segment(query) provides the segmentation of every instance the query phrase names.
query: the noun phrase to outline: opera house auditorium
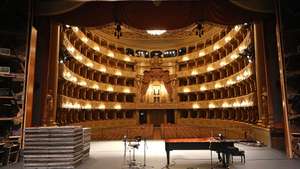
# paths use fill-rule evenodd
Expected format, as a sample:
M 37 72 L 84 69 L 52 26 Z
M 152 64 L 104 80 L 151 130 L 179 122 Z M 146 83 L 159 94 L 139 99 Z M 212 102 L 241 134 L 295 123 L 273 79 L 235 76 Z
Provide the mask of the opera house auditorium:
M 295 2 L 288 2 L 277 0 L 248 0 L 170 1 L 95 1 L 7 0 L 0 4 L 0 14 L 2 21 L 0 29 L 0 168 L 7 169 L 148 169 L 217 169 L 222 168 L 245 169 L 297 169 L 300 165 L 300 83 L 300 42 L 299 5 Z

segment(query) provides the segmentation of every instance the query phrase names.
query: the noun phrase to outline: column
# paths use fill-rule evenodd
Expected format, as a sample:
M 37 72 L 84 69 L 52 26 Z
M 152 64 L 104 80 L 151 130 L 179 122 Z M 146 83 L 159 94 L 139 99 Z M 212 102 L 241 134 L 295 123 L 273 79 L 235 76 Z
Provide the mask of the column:
M 280 80 L 282 103 L 283 115 L 284 121 L 283 119 L 284 124 L 285 136 L 285 145 L 286 153 L 288 158 L 293 158 L 292 141 L 290 127 L 288 116 L 288 109 L 287 104 L 288 106 L 287 95 L 287 91 L 285 79 L 284 66 L 284 50 L 282 44 L 282 32 L 280 16 L 279 6 L 280 2 L 279 1 L 275 1 L 276 21 L 276 36 L 278 56 L 279 65 L 280 73 Z
M 263 126 L 265 126 L 265 115 L 266 113 L 264 109 L 263 96 L 266 89 L 265 76 L 264 66 L 265 66 L 264 58 L 265 56 L 264 47 L 263 30 L 263 26 L 262 22 L 258 22 L 254 24 L 254 28 L 255 56 L 256 79 L 257 93 L 257 100 L 258 110 L 259 116 L 258 125 Z
M 51 22 L 50 25 L 50 32 L 49 49 L 49 53 L 47 71 L 47 82 L 48 84 L 45 99 L 43 103 L 45 104 L 43 111 L 44 114 L 42 120 L 42 125 L 48 126 L 52 126 L 56 125 L 56 120 L 57 100 L 58 76 L 59 62 L 59 52 L 60 32 L 60 27 L 57 23 Z

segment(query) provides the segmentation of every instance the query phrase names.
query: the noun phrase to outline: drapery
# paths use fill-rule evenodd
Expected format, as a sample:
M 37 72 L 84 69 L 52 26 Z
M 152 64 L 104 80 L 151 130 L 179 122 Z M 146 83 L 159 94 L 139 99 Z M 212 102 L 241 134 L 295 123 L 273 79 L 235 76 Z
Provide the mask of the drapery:
M 140 29 L 165 29 L 169 30 L 181 28 L 189 25 L 195 22 L 212 22 L 218 24 L 231 25 L 254 21 L 258 19 L 267 18 L 273 14 L 260 13 L 247 10 L 244 9 L 235 5 L 229 1 L 223 0 L 212 0 L 208 1 L 161 1 L 157 4 L 151 1 L 133 1 L 125 2 L 121 1 L 115 2 L 110 1 L 110 2 L 105 1 L 97 2 L 86 2 L 78 7 L 66 13 L 51 16 L 53 19 L 61 23 L 89 27 L 93 27 L 102 26 L 109 23 L 118 21 Z

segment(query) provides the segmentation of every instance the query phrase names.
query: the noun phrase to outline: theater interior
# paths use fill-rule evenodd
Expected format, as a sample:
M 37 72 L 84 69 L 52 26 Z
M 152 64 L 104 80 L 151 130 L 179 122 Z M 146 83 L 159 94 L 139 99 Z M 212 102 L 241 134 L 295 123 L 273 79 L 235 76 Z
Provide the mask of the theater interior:
M 163 169 L 189 169 L 222 168 L 249 169 L 257 168 L 276 169 L 297 169 L 300 165 L 300 58 L 300 5 L 296 2 L 273 0 L 248 0 L 168 1 L 157 0 L 147 1 L 98 1 L 4 0 L 0 5 L 0 16 L 2 21 L 0 30 L 0 167 L 14 169 L 103 169 L 144 169 L 148 168 Z

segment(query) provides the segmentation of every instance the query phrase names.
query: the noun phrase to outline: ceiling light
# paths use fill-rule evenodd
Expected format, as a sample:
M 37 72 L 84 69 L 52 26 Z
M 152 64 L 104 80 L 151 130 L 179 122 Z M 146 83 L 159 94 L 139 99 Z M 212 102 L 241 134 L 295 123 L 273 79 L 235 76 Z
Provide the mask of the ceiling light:
M 147 33 L 153 36 L 158 36 L 163 34 L 167 31 L 165 30 L 146 30 Z

